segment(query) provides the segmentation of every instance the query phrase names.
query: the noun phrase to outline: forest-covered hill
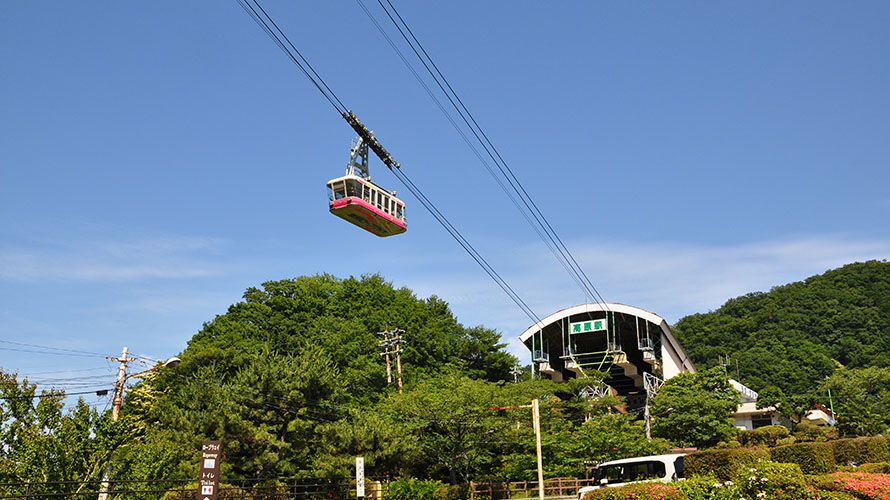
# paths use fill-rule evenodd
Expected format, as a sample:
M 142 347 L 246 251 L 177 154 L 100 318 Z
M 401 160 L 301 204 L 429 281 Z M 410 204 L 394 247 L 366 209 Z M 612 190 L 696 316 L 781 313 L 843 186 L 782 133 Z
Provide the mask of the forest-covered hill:
M 721 356 L 730 358 L 728 369 L 751 389 L 760 390 L 773 385 L 790 395 L 809 393 L 839 367 L 857 368 L 871 366 L 890 367 L 890 261 L 870 261 L 848 265 L 802 281 L 776 287 L 768 292 L 756 292 L 729 300 L 715 311 L 687 316 L 679 320 L 673 329 L 698 368 L 702 369 L 719 364 Z

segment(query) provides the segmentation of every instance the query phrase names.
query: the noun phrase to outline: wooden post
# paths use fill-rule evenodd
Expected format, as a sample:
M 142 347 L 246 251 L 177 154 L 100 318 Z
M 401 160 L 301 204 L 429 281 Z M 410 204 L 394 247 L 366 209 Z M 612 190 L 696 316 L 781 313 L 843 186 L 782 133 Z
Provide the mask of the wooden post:
M 536 439 L 537 469 L 539 488 L 539 500 L 544 500 L 544 489 L 542 463 L 541 436 L 539 406 L 539 401 L 536 397 L 532 402 L 533 422 Z

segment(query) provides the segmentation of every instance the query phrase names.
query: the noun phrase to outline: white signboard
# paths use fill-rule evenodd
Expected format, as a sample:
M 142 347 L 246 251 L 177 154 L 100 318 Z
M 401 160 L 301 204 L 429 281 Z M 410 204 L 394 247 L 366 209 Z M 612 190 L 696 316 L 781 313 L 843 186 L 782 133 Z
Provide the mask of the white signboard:
M 364 464 L 363 457 L 356 457 L 356 485 L 357 497 L 361 498 L 365 496 L 365 484 Z

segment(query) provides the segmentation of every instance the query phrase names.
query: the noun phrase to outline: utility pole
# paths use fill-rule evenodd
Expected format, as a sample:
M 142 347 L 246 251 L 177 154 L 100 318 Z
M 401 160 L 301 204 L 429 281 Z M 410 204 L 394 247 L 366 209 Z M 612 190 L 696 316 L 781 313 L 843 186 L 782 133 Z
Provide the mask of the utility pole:
M 644 413 L 645 427 L 645 433 L 647 440 L 651 440 L 651 418 L 649 406 L 649 400 L 656 395 L 658 390 L 664 382 L 648 372 L 644 372 L 644 387 L 646 394 Z
M 511 369 L 510 374 L 512 374 L 514 379 L 514 383 L 518 383 L 518 378 L 523 372 L 519 365 L 515 364 L 513 368 Z
M 397 382 L 400 394 L 402 391 L 402 379 L 401 360 L 400 356 L 402 349 L 402 345 L 406 340 L 400 336 L 406 332 L 402 329 L 395 329 L 376 333 L 383 336 L 383 339 L 377 343 L 385 350 L 380 354 L 386 357 L 387 375 L 387 384 L 392 383 L 392 376 L 390 360 L 390 355 L 395 355 L 395 359 L 397 376 Z
M 392 384 L 392 376 L 390 360 L 389 354 L 389 330 L 381 332 L 376 333 L 383 336 L 383 340 L 377 342 L 379 346 L 383 347 L 384 351 L 385 352 L 379 353 L 383 356 L 385 356 L 387 376 L 387 384 Z
M 120 364 L 115 384 L 115 390 L 113 398 L 112 417 L 113 421 L 117 421 L 119 416 L 120 409 L 122 402 L 124 382 L 126 378 L 126 369 L 128 361 L 135 361 L 135 358 L 128 357 L 128 348 L 125 346 L 122 351 L 121 358 L 108 358 L 112 361 L 119 362 Z
M 112 409 L 112 420 L 116 422 L 118 420 L 122 401 L 124 384 L 126 379 L 126 369 L 128 361 L 135 361 L 135 358 L 128 357 L 128 347 L 124 346 L 120 358 L 107 358 L 112 361 L 119 362 L 120 364 L 115 383 L 115 391 L 113 396 Z M 109 452 L 108 459 L 103 471 L 98 500 L 106 500 L 108 496 L 107 492 L 109 483 L 109 478 L 111 470 L 113 454 L 113 450 Z
M 121 358 L 116 358 L 112 357 L 107 359 L 120 363 L 115 385 L 115 392 L 113 397 L 112 418 L 115 422 L 118 420 L 123 397 L 125 381 L 131 377 L 153 371 L 160 368 L 175 367 L 180 363 L 180 359 L 176 357 L 172 357 L 162 364 L 153 367 L 130 375 L 126 375 L 126 367 L 128 362 L 137 360 L 137 358 L 128 357 L 128 348 L 125 346 L 122 351 Z M 109 452 L 108 459 L 103 472 L 98 500 L 105 500 L 109 497 L 107 493 L 113 455 L 113 450 Z
M 398 385 L 400 394 L 402 391 L 402 375 L 400 355 L 401 351 L 401 345 L 405 340 L 401 338 L 401 334 L 405 331 L 401 329 L 398 329 L 393 332 L 394 334 L 394 347 L 396 356 L 397 376 Z

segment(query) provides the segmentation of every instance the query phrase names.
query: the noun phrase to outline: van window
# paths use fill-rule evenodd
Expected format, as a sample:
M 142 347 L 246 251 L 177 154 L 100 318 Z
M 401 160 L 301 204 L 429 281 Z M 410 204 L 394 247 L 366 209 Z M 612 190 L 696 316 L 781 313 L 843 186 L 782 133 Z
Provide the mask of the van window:
M 660 461 L 644 461 L 637 462 L 604 466 L 597 469 L 596 476 L 596 481 L 599 482 L 605 478 L 609 484 L 613 484 L 664 478 L 666 473 L 665 464 Z

